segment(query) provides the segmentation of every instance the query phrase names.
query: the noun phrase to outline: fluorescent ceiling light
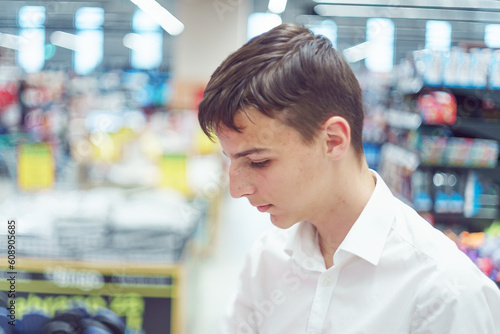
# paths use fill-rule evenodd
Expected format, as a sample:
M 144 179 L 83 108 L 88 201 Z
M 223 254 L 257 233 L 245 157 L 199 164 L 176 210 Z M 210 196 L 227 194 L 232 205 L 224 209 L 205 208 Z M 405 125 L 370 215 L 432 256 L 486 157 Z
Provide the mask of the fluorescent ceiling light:
M 143 11 L 159 24 L 165 31 L 174 36 L 180 34 L 184 29 L 184 25 L 168 11 L 157 2 L 154 0 L 130 0 L 135 4 Z
M 366 68 L 373 72 L 384 73 L 388 73 L 392 71 L 394 63 L 394 37 L 395 27 L 392 20 L 383 18 L 371 18 L 367 20 L 366 40 L 371 43 L 368 54 L 365 61 Z
M 452 26 L 449 22 L 445 21 L 438 21 L 430 20 L 426 22 L 425 45 L 425 49 L 428 49 L 442 51 L 449 51 L 451 47 Z
M 104 22 L 104 9 L 100 7 L 80 7 L 75 14 L 75 28 L 83 30 L 88 29 L 100 29 Z
M 287 0 L 269 0 L 268 8 L 269 10 L 270 11 L 277 14 L 280 14 L 284 12 L 287 4 Z
M 2 47 L 10 49 L 19 50 L 22 44 L 27 42 L 25 38 L 15 35 L 0 33 L 0 47 Z
M 123 45 L 128 48 L 134 50 L 143 50 L 143 49 L 148 47 L 148 43 L 152 43 L 144 37 L 138 34 L 134 33 L 129 33 L 124 36 L 123 41 Z
M 491 25 L 486 25 L 485 30 L 484 40 L 486 45 L 490 48 L 500 48 L 500 25 L 498 24 L 489 24 Z
M 250 39 L 268 31 L 282 23 L 282 19 L 279 15 L 271 13 L 267 13 L 255 12 L 250 15 L 248 19 L 247 32 L 247 38 Z
M 123 39 L 123 45 L 128 48 L 133 50 L 138 48 L 141 42 L 142 36 L 139 35 L 134 33 L 129 33 L 125 35 Z
M 18 15 L 19 27 L 24 28 L 42 28 L 45 21 L 45 7 L 41 6 L 24 6 L 20 8 Z
M 340 5 L 331 5 L 323 4 L 314 6 L 315 13 L 322 16 L 345 17 L 373 17 L 396 18 L 435 20 L 460 21 L 495 22 L 500 21 L 500 12 L 488 11 L 474 11 L 450 9 L 439 9 L 407 7 L 383 6 Z
M 366 58 L 368 55 L 371 44 L 370 42 L 364 42 L 362 43 L 346 49 L 342 52 L 344 56 L 348 62 L 353 63 L 361 60 Z
M 500 2 L 493 0 L 400 0 L 396 1 L 392 0 L 312 0 L 317 3 L 328 3 L 338 5 L 384 6 L 399 7 L 421 7 L 444 8 L 467 9 L 500 9 Z
M 79 36 L 60 31 L 56 31 L 51 34 L 50 39 L 51 43 L 57 46 L 64 48 L 69 49 L 73 51 L 77 51 L 78 40 Z

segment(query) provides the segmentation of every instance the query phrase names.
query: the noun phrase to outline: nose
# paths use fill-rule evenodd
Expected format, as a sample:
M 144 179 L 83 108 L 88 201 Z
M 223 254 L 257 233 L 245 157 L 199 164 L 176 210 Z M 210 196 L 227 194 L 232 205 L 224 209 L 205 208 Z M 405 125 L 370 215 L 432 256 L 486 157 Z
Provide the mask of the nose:
M 237 168 L 232 165 L 229 168 L 229 185 L 230 195 L 234 198 L 238 198 L 248 196 L 255 192 L 255 187 L 252 183 L 249 176 L 248 172 L 243 171 L 241 168 Z

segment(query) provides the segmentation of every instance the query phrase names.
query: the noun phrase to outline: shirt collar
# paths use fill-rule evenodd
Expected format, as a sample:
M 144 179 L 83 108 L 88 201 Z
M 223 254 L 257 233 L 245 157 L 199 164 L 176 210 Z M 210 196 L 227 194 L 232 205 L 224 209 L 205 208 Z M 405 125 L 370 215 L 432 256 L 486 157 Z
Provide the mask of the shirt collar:
M 290 235 L 285 246 L 285 252 L 297 262 L 309 270 L 315 270 L 320 271 L 324 270 L 324 260 L 321 254 L 316 229 L 312 224 L 307 221 L 303 221 L 291 227 Z
M 375 171 L 371 170 L 377 181 L 375 188 L 367 204 L 358 218 L 337 250 L 336 255 L 341 250 L 358 256 L 377 266 L 385 244 L 385 242 L 394 220 L 394 212 L 393 195 L 381 177 Z M 303 263 L 308 263 L 308 269 L 316 269 L 316 266 L 324 265 L 324 261 L 319 250 L 318 239 L 314 226 L 305 220 L 290 228 L 290 234 L 284 249 L 288 255 Z
M 394 198 L 390 190 L 378 173 L 371 171 L 375 176 L 377 182 L 374 190 L 367 204 L 341 244 L 338 249 L 358 256 L 375 265 L 379 262 L 386 240 L 392 226 L 395 217 L 394 208 Z

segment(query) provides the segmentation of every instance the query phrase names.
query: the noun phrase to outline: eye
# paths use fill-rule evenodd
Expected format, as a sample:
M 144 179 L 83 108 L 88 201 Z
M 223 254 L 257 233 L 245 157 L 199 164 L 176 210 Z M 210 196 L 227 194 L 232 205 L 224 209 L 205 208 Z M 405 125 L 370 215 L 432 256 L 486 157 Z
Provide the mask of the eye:
M 261 168 L 266 167 L 269 163 L 271 161 L 267 160 L 263 160 L 265 161 L 253 162 L 251 162 L 251 166 L 255 168 Z

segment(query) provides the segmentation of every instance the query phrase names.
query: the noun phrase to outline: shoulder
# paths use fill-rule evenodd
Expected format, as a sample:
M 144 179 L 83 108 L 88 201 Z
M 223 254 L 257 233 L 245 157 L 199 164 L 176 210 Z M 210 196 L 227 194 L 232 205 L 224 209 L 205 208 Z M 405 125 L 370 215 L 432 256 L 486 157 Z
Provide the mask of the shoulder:
M 434 264 L 439 267 L 448 268 L 452 264 L 473 265 L 466 255 L 460 251 L 455 243 L 442 232 L 435 228 L 418 214 L 415 210 L 398 200 L 397 200 L 395 219 L 392 229 L 395 236 L 409 247 L 415 252 L 420 254 L 422 258 L 427 258 L 427 261 Z
M 412 326 L 412 332 L 419 333 L 438 333 L 491 334 L 500 333 L 500 319 L 498 315 L 500 311 L 500 291 L 493 281 L 488 278 L 473 264 L 469 265 L 451 263 L 438 267 L 437 269 L 424 280 L 416 293 L 415 308 Z
M 498 333 L 490 328 L 500 328 L 500 322 L 490 315 L 495 314 L 500 314 L 500 291 L 493 281 L 486 277 L 472 261 L 458 248 L 454 242 L 418 215 L 414 210 L 400 201 L 397 206 L 395 220 L 392 231 L 394 239 L 411 255 L 413 265 L 420 268 L 416 272 L 424 273 L 416 287 L 414 304 L 415 310 L 413 328 L 417 334 L 421 332 L 416 329 L 422 330 L 426 333 Z M 458 324 L 464 328 L 477 328 L 468 332 L 458 328 Z M 473 311 L 479 309 L 485 312 L 480 316 Z
M 467 289 L 474 289 L 485 284 L 485 285 L 495 287 L 494 283 L 482 273 L 479 269 L 457 246 L 453 241 L 426 221 L 411 208 L 401 202 L 397 209 L 395 221 L 392 230 L 394 243 L 400 243 L 405 249 L 406 254 L 411 254 L 411 258 L 416 267 L 420 266 L 427 273 L 426 277 L 427 283 L 421 282 L 420 286 L 428 289 L 437 288 L 442 288 L 452 291 L 461 290 L 458 286 L 467 286 Z

